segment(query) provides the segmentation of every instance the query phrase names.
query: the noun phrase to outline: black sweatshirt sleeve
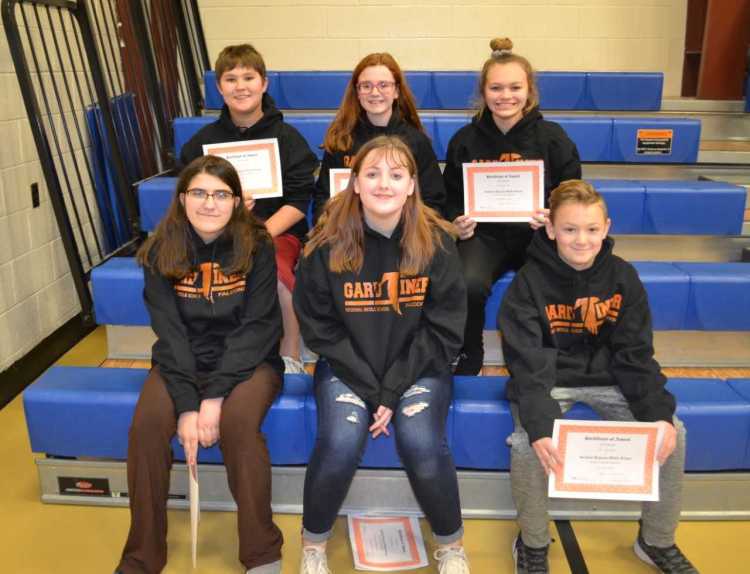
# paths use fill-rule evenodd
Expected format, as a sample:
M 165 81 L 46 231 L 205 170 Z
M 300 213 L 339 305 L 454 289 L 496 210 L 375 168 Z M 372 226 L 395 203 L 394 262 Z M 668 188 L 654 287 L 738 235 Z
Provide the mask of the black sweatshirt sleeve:
M 283 203 L 297 209 L 306 216 L 310 200 L 314 193 L 314 173 L 317 162 L 316 157 L 310 149 L 306 141 L 294 127 L 284 124 L 284 139 L 283 150 L 281 159 L 282 169 L 283 195 Z
M 441 215 L 445 214 L 446 194 L 445 187 L 439 165 L 430 141 L 427 136 L 419 132 L 418 147 L 416 155 L 420 191 L 421 197 L 425 204 L 434 209 Z
M 532 298 L 526 275 L 521 272 L 514 278 L 505 295 L 498 316 L 498 320 L 502 338 L 503 354 L 511 376 L 508 386 L 508 398 L 518 404 L 520 420 L 528 435 L 530 444 L 543 437 L 552 437 L 554 419 L 562 417 L 558 402 L 551 397 L 551 390 L 555 385 L 556 373 L 557 349 L 544 346 L 543 328 L 544 323 L 537 306 Z
M 579 153 L 575 144 L 560 126 L 553 124 L 557 127 L 555 137 L 551 138 L 550 147 L 550 154 L 552 189 L 556 188 L 561 182 L 573 179 L 581 179 L 582 175 L 582 171 Z
M 294 307 L 304 341 L 308 348 L 328 360 L 334 373 L 360 396 L 373 406 L 377 406 L 380 393 L 380 386 L 370 366 L 356 349 L 343 322 L 338 318 L 338 314 L 327 278 L 329 271 L 327 263 L 327 250 L 318 249 L 309 256 L 301 259 L 293 295 Z
M 325 151 L 322 160 L 317 181 L 315 187 L 313 202 L 313 224 L 316 224 L 324 209 L 326 203 L 330 197 L 330 169 L 337 168 L 335 158 L 329 151 Z
M 428 289 L 423 306 L 419 326 L 411 338 L 411 343 L 408 348 L 404 349 L 386 371 L 382 384 L 380 404 L 393 409 L 404 392 L 422 376 L 433 374 L 442 374 L 449 371 L 450 364 L 458 353 L 463 342 L 463 333 L 467 309 L 466 289 L 457 250 L 454 242 L 446 235 L 438 246 L 430 268 Z
M 251 377 L 256 367 L 264 361 L 278 343 L 282 334 L 282 322 L 277 293 L 277 275 L 273 244 L 264 242 L 255 253 L 252 267 L 246 278 L 246 285 L 244 295 L 244 307 L 237 327 L 225 337 L 223 353 L 214 370 L 206 379 L 207 383 L 203 389 L 203 398 L 227 397 L 235 386 Z
M 176 168 L 176 172 L 177 174 L 192 161 L 197 158 L 203 156 L 203 138 L 202 134 L 203 128 L 197 132 L 182 146 Z
M 611 373 L 626 399 L 635 418 L 640 421 L 651 422 L 663 420 L 671 423 L 675 408 L 675 398 L 665 387 L 666 379 L 662 373 L 659 365 L 654 358 L 653 333 L 647 294 L 634 268 L 628 266 L 630 276 L 628 280 L 629 289 L 623 298 L 623 305 L 620 311 L 620 316 L 611 340 L 612 349 Z
M 446 158 L 446 162 L 443 174 L 443 179 L 446 195 L 445 215 L 447 220 L 452 221 L 457 217 L 464 213 L 463 188 L 463 177 L 462 164 L 461 160 L 458 156 L 459 146 L 455 135 L 449 142 Z
M 167 390 L 174 403 L 177 416 L 185 412 L 199 410 L 201 397 L 196 380 L 196 368 L 186 326 L 183 322 L 177 307 L 176 296 L 171 281 L 147 267 L 144 267 L 144 299 L 151 321 L 151 326 L 157 338 L 152 351 L 154 364 L 159 367 L 160 373 L 166 382 Z

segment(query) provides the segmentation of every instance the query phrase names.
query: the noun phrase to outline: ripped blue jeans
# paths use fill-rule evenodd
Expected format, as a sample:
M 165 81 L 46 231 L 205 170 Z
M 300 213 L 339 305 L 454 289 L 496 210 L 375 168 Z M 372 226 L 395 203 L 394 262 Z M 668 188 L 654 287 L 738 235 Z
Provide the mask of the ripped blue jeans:
M 437 543 L 448 544 L 460 539 L 463 534 L 456 470 L 445 436 L 446 419 L 452 395 L 452 382 L 450 374 L 439 377 L 427 377 L 417 380 L 401 397 L 394 411 L 392 422 L 397 449 L 415 495 L 431 527 Z M 315 370 L 315 395 L 318 412 L 316 444 L 306 470 L 304 492 L 303 535 L 310 542 L 321 542 L 329 538 L 337 515 L 346 496 L 365 449 L 372 416 L 364 401 L 333 374 L 327 362 L 320 359 Z

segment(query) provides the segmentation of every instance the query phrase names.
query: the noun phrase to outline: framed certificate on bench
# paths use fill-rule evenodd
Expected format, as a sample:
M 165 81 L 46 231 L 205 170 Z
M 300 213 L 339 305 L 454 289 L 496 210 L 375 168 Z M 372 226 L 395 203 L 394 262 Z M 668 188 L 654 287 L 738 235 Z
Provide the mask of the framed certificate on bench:
M 539 160 L 512 162 L 480 162 L 463 164 L 464 199 L 464 214 L 479 222 L 529 222 L 536 211 L 544 208 L 544 162 Z

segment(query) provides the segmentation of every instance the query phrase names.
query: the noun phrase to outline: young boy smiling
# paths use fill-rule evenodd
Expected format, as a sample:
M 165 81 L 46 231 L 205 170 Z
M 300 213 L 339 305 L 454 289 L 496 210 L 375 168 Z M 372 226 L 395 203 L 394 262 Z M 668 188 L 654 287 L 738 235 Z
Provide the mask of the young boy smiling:
M 506 389 L 516 427 L 511 437 L 511 486 L 521 532 L 512 545 L 517 574 L 549 572 L 547 553 L 550 539 L 548 529 L 547 475 L 559 467 L 560 457 L 552 442 L 553 423 L 577 402 L 587 403 L 605 420 L 658 422 L 665 435 L 656 459 L 661 464 L 659 502 L 643 502 L 641 523 L 634 549 L 637 556 L 662 572 L 697 573 L 673 541 L 681 509 L 681 489 L 685 450 L 685 430 L 675 415 L 675 399 L 665 388 L 666 379 L 654 357 L 652 324 L 647 295 L 634 267 L 612 253 L 614 241 L 608 237 L 610 221 L 604 199 L 584 180 L 568 180 L 555 189 L 549 198 L 550 214 L 544 228 L 536 232 L 528 251 L 528 260 L 511 283 L 498 314 L 504 354 L 511 376 Z

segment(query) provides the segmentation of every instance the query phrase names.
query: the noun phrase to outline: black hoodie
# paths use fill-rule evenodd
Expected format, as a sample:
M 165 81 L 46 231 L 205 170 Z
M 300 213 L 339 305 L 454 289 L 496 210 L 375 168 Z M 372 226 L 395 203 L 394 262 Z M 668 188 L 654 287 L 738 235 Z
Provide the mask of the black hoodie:
M 415 276 L 406 277 L 399 274 L 401 228 L 397 227 L 390 239 L 364 225 L 364 262 L 360 273 L 334 273 L 329 270 L 330 249 L 326 246 L 317 249 L 300 263 L 294 294 L 294 304 L 305 344 L 329 362 L 335 375 L 374 409 L 381 405 L 393 409 L 404 392 L 422 376 L 449 374 L 450 365 L 461 347 L 466 313 L 466 291 L 454 241 L 446 234 L 426 269 Z
M 258 199 L 252 212 L 264 222 L 285 205 L 289 205 L 306 214 L 314 189 L 314 173 L 317 163 L 317 159 L 302 136 L 295 128 L 284 122 L 282 113 L 277 109 L 273 100 L 268 94 L 264 94 L 262 102 L 263 116 L 257 123 L 247 129 L 240 129 L 233 122 L 225 104 L 217 121 L 203 127 L 181 148 L 180 158 L 181 168 L 203 154 L 202 145 L 239 141 L 274 138 L 278 140 L 282 175 L 283 197 Z M 286 231 L 302 240 L 308 230 L 306 219 L 302 219 Z
M 428 136 L 401 118 L 398 108 L 394 108 L 387 126 L 374 126 L 364 114 L 360 117 L 352 133 L 353 142 L 350 150 L 331 153 L 327 151 L 324 154 L 318 179 L 316 185 L 314 204 L 315 220 L 321 213 L 326 201 L 330 198 L 330 169 L 349 168 L 352 158 L 365 143 L 381 135 L 392 135 L 400 137 L 408 146 L 416 160 L 420 195 L 425 204 L 443 214 L 445 206 L 446 196 L 444 184 L 436 156 Z
M 567 387 L 616 386 L 620 388 L 635 418 L 640 421 L 671 421 L 675 408 L 675 399 L 664 387 L 666 381 L 654 356 L 651 316 L 646 292 L 633 266 L 612 253 L 613 239 L 606 239 L 591 268 L 581 271 L 572 268 L 559 257 L 555 243 L 542 229 L 535 233 L 527 254 L 527 262 L 516 275 L 504 297 L 498 317 L 505 359 L 511 374 L 507 389 L 508 400 L 518 403 L 521 422 L 532 442 L 552 435 L 554 419 L 562 417 L 559 405 L 549 393 L 554 386 Z
M 472 119 L 471 123 L 460 129 L 451 139 L 448 146 L 445 170 L 443 174 L 447 196 L 446 216 L 451 221 L 464 213 L 464 197 L 462 164 L 480 161 L 500 161 L 543 160 L 545 177 L 545 205 L 552 190 L 565 180 L 581 178 L 581 166 L 577 148 L 558 124 L 544 120 L 537 107 L 525 114 L 505 135 L 496 125 L 488 108 Z M 479 223 L 479 230 L 498 225 L 491 223 Z
M 282 333 L 281 313 L 278 302 L 275 258 L 272 243 L 264 241 L 257 247 L 250 272 L 246 275 L 224 275 L 221 270 L 230 262 L 232 254 L 232 240 L 224 235 L 206 245 L 190 226 L 190 238 L 196 270 L 178 282 L 171 281 L 148 267 L 144 268 L 144 298 L 157 339 L 152 350 L 153 364 L 159 367 L 178 416 L 183 412 L 199 410 L 201 399 L 227 396 L 236 385 L 250 377 L 258 365 L 265 361 L 272 365 L 281 376 L 283 369 L 278 353 L 279 340 Z

